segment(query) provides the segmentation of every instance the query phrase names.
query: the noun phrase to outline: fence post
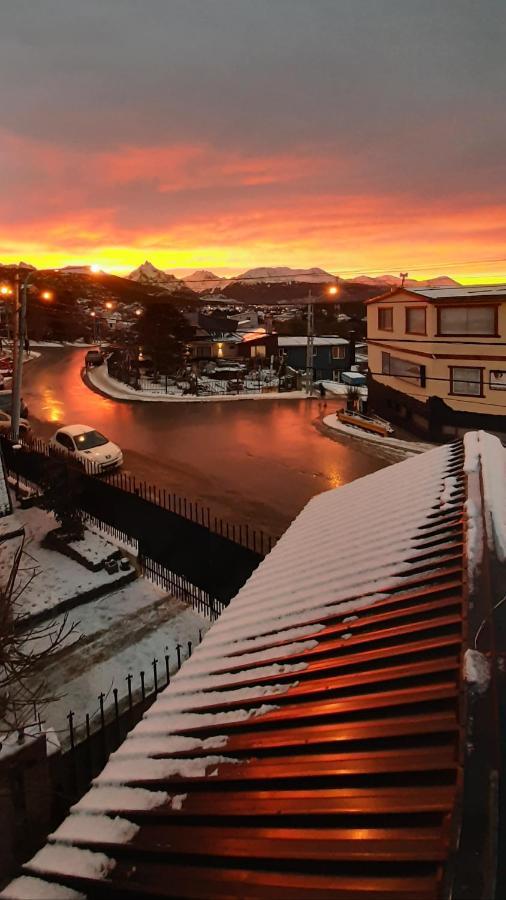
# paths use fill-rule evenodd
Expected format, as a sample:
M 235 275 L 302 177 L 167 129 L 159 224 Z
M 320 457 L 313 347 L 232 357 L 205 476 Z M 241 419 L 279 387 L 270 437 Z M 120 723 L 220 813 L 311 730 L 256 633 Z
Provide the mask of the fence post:
M 73 725 L 74 713 L 71 709 L 67 716 L 69 724 L 69 732 L 70 744 L 73 754 L 75 749 L 74 730 Z
M 178 669 L 180 669 L 181 665 L 181 650 L 182 648 L 180 644 L 177 644 L 176 648 L 178 660 Z
M 86 738 L 87 752 L 88 774 L 88 781 L 90 781 L 93 776 L 93 758 L 91 740 L 90 717 L 89 713 L 86 713 L 85 719 L 86 727 Z
M 166 681 L 167 687 L 170 683 L 170 675 L 169 662 L 170 656 L 167 652 L 165 655 L 165 659 Z
M 117 744 L 119 745 L 121 739 L 120 734 L 119 710 L 118 695 L 118 689 L 114 687 L 113 691 L 115 711 L 116 728 Z
M 188 658 L 191 657 L 192 653 L 192 641 L 188 641 Z
M 157 658 L 154 658 L 152 662 L 153 670 L 154 686 L 155 694 L 159 693 L 158 692 L 157 668 L 157 662 L 158 662 Z
M 100 711 L 101 729 L 103 745 L 104 757 L 104 762 L 107 755 L 107 738 L 105 729 L 105 725 L 104 702 L 105 694 L 102 692 L 99 696 Z
M 142 699 L 144 702 L 145 698 L 145 675 L 144 671 L 141 671 L 140 673 L 141 683 L 141 687 Z

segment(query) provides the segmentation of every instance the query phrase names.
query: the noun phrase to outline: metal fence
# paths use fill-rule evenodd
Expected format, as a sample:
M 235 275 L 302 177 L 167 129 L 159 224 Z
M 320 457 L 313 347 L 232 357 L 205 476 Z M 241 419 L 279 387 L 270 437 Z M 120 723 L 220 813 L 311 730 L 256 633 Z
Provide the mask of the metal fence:
M 15 450 L 7 439 L 1 437 L 7 468 L 16 478 L 23 477 L 32 483 L 43 485 L 47 483 L 49 468 L 52 477 L 62 482 L 62 491 L 74 491 L 76 506 L 103 530 L 108 530 L 118 542 L 135 546 L 141 559 L 146 559 L 146 574 L 167 585 L 174 584 L 181 594 L 186 592 L 198 606 L 205 606 L 213 597 L 226 603 L 235 595 L 271 547 L 270 537 L 247 526 L 230 523 L 212 514 L 209 508 L 144 482 L 121 471 L 102 477 L 93 464 L 86 461 L 83 467 L 76 467 L 58 453 L 49 463 L 50 449 L 44 442 L 36 440 Z
M 148 502 L 206 528 L 211 531 L 264 557 L 271 549 L 276 540 L 260 529 L 253 529 L 247 524 L 230 522 L 222 517 L 212 514 L 210 507 L 137 478 L 118 469 L 105 472 L 91 460 L 79 460 L 79 470 L 98 479 L 102 483 L 112 485 L 124 492 L 132 494 Z M 25 453 L 25 463 L 27 453 L 34 452 L 46 458 L 54 458 L 68 464 L 68 455 L 54 448 L 38 437 L 27 441 L 19 440 Z M 4 449 L 7 465 L 16 475 L 16 454 L 7 438 L 0 437 Z
M 67 728 L 59 734 L 62 748 L 61 771 L 64 793 L 70 804 L 88 789 L 91 779 L 101 771 L 111 753 L 119 747 L 130 730 L 136 725 L 158 696 L 170 683 L 171 678 L 192 653 L 193 643 L 189 640 L 185 645 L 177 643 L 175 655 L 164 652 L 163 656 L 155 657 L 146 669 L 139 671 L 135 677 L 130 671 L 121 678 L 124 685 L 124 691 L 115 686 L 98 694 L 96 707 L 92 712 L 80 713 L 70 708 L 67 715 Z M 199 631 L 199 643 L 203 635 Z

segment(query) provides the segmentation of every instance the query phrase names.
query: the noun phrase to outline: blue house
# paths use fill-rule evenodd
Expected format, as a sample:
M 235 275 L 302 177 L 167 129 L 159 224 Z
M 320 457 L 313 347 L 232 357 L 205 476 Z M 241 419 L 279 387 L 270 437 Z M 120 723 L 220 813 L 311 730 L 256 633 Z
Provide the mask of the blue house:
M 348 370 L 353 363 L 353 348 L 348 340 L 335 336 L 314 337 L 314 357 L 313 375 L 315 380 L 341 380 L 340 373 Z M 306 371 L 307 336 L 286 336 L 278 335 L 278 341 L 279 351 L 289 366 L 300 371 Z

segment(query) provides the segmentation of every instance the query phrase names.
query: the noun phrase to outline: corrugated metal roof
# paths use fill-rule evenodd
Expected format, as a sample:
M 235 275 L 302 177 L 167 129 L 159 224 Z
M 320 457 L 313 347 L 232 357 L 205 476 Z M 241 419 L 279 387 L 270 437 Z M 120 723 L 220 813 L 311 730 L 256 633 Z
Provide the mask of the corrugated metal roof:
M 410 293 L 418 294 L 429 298 L 446 299 L 463 298 L 484 297 L 499 297 L 506 296 L 506 284 L 491 284 L 487 285 L 472 285 L 453 287 L 443 287 L 409 288 Z
M 399 300 L 405 295 L 415 298 L 420 297 L 429 301 L 448 300 L 466 300 L 470 302 L 474 300 L 481 300 L 506 298 L 506 284 L 493 284 L 489 285 L 472 285 L 453 287 L 423 287 L 418 288 L 409 286 L 405 287 L 398 286 L 364 302 L 366 306 L 380 301 Z
M 50 842 L 24 867 L 27 874 L 80 891 L 90 898 L 162 897 L 195 898 L 345 898 L 417 900 L 437 897 L 451 838 L 450 825 L 460 773 L 459 695 L 463 622 L 463 505 L 466 493 L 461 442 L 418 456 L 313 499 L 233 601 L 193 655 L 115 754 Z

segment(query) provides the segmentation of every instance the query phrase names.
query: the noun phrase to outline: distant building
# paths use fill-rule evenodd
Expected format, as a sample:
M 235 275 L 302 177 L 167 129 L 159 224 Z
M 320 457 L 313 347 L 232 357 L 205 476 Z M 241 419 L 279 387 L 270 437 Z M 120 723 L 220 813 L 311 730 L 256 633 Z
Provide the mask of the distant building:
M 506 285 L 498 285 L 438 288 L 397 289 L 367 301 L 367 321 L 369 368 L 369 408 L 420 433 L 439 439 L 456 436 L 471 428 L 478 427 L 505 433 L 506 373 Z
M 271 356 L 278 357 L 278 338 L 277 334 L 266 333 L 262 328 L 245 334 L 237 333 L 216 333 L 208 332 L 201 328 L 197 328 L 194 338 L 188 342 L 191 358 L 195 360 L 238 359 L 252 359 L 265 360 L 268 364 Z
M 353 348 L 348 340 L 335 336 L 314 337 L 314 360 L 313 375 L 316 380 L 340 380 L 340 373 L 349 369 L 353 361 Z M 285 336 L 279 335 L 278 344 L 287 364 L 298 371 L 306 371 L 307 336 Z

